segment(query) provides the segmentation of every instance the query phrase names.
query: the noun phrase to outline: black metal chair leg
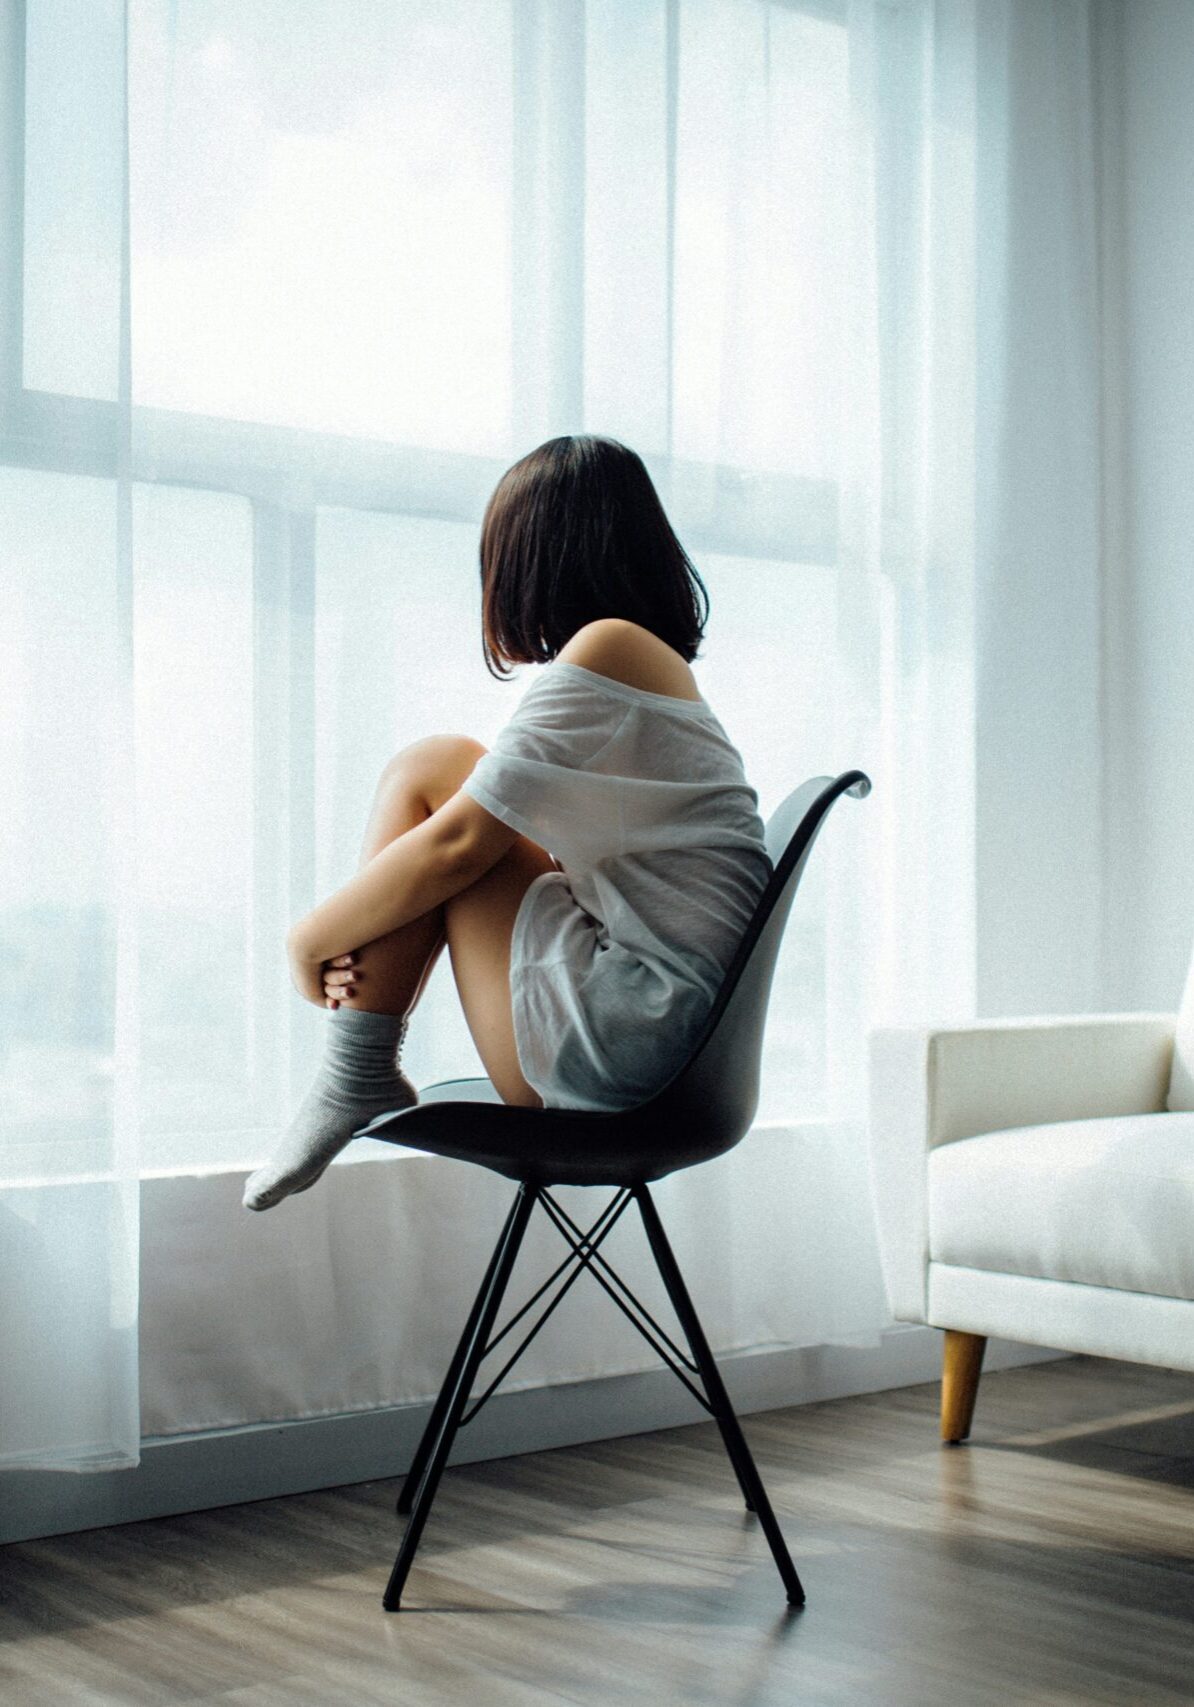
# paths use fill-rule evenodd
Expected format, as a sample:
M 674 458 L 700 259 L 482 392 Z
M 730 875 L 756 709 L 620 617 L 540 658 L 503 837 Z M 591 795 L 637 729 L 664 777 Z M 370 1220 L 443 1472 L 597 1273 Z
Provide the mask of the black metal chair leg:
M 442 1427 L 452 1393 L 457 1381 L 506 1237 L 518 1211 L 519 1200 L 516 1196 L 495 1246 L 483 1279 L 476 1295 L 419 1444 L 414 1454 L 396 1503 L 398 1515 L 408 1515 L 411 1510 L 437 1437 Z
M 705 1364 L 693 1340 L 691 1328 L 695 1327 L 709 1362 L 714 1362 L 666 1236 L 649 1195 L 647 1201 L 654 1219 L 654 1228 L 647 1226 L 648 1238 L 670 1298 L 682 1325 L 705 1386 L 711 1413 L 718 1426 L 747 1510 L 756 1515 L 753 1491 L 759 1477 L 715 1364 L 716 1390 L 708 1383 Z M 655 1235 L 661 1240 L 670 1260 L 670 1272 L 661 1259 Z M 679 1305 L 673 1281 L 678 1282 L 683 1293 L 688 1313 Z M 727 1429 L 725 1417 L 728 1412 L 735 1426 Z
M 538 1198 L 538 1187 L 520 1184 L 513 1212 L 502 1234 L 482 1292 L 463 1360 L 445 1407 L 444 1416 L 419 1484 L 404 1535 L 383 1599 L 385 1611 L 399 1610 L 403 1589 L 412 1564 L 475 1376 L 491 1333 L 533 1208 Z
M 746 1497 L 757 1513 L 791 1604 L 804 1605 L 805 1597 L 800 1579 L 736 1416 L 647 1186 L 639 1185 L 634 1188 L 646 1234 L 666 1288 L 700 1372 L 714 1416 Z
M 718 1422 L 738 1483 L 745 1508 L 750 1514 L 755 1514 L 756 1510 L 752 1495 L 740 1463 L 738 1459 L 730 1449 L 730 1444 L 726 1436 L 724 1428 L 721 1428 L 720 1418 L 715 1413 L 714 1420 Z

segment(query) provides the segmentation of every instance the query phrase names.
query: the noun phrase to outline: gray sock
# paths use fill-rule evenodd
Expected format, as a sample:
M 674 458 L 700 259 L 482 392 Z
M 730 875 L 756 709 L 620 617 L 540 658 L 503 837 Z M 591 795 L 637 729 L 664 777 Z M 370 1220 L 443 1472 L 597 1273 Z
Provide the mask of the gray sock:
M 294 1116 L 286 1136 L 267 1162 L 247 1179 L 242 1202 L 247 1209 L 262 1210 L 314 1184 L 355 1132 L 382 1113 L 400 1110 L 418 1102 L 418 1093 L 398 1064 L 408 1020 L 402 1017 L 343 1006 L 327 1012 L 326 1052 L 322 1066 Z

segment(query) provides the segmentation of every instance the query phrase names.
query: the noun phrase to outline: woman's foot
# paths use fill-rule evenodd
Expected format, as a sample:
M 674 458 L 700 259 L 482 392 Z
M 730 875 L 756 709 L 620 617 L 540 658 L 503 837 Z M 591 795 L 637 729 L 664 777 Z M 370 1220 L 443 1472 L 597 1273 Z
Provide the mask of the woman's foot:
M 404 1017 L 342 1007 L 328 1013 L 327 1051 L 322 1067 L 295 1114 L 287 1134 L 268 1161 L 247 1179 L 242 1200 L 246 1209 L 263 1210 L 313 1185 L 356 1132 L 379 1115 L 417 1104 L 418 1092 L 397 1063 L 407 1023 Z

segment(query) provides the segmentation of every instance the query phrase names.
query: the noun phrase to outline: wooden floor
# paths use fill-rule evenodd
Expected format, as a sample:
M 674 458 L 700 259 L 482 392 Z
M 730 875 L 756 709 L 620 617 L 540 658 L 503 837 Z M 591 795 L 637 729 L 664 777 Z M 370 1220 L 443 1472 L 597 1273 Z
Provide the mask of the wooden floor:
M 743 1512 L 712 1424 L 448 1472 L 400 1613 L 385 1615 L 379 1602 L 398 1537 L 393 1484 L 380 1482 L 15 1546 L 0 1553 L 0 1702 L 23 1704 L 218 1702 L 233 1707 L 467 1703 L 481 1707 L 634 1702 L 801 1707 L 983 1707 L 1178 1704 L 1194 1701 L 1194 1376 L 1082 1358 L 984 1376 L 971 1444 L 951 1449 L 936 1444 L 936 1387 L 918 1387 L 749 1417 L 745 1426 L 806 1584 L 809 1606 L 789 1614 L 761 1533 Z

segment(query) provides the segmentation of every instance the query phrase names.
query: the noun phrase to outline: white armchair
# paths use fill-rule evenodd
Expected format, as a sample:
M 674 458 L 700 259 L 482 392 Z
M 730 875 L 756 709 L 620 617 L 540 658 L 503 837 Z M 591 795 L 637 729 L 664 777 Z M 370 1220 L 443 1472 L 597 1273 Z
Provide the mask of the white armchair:
M 988 1021 L 938 1029 L 878 1029 L 870 1039 L 871 1158 L 883 1264 L 893 1315 L 945 1329 L 942 1436 L 956 1443 L 969 1433 L 986 1337 L 996 1334 L 1031 1343 L 1194 1371 L 1194 1120 L 1180 1035 L 1178 1067 L 1174 1063 L 1175 1015 L 1138 1013 Z

